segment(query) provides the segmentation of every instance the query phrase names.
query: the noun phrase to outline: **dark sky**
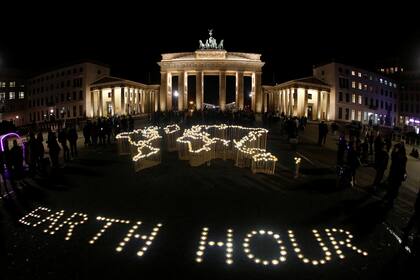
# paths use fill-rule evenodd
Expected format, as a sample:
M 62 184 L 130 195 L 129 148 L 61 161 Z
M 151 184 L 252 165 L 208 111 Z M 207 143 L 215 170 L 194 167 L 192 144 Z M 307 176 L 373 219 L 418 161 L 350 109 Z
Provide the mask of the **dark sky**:
M 88 2 L 56 2 L 52 5 L 43 5 L 38 2 L 29 6 L 25 3 L 1 7 L 0 68 L 19 68 L 29 72 L 38 71 L 80 59 L 94 59 L 111 65 L 113 75 L 148 83 L 149 74 L 152 82 L 159 83 L 159 69 L 156 63 L 162 52 L 194 51 L 198 48 L 198 39 L 205 40 L 208 36 L 208 29 L 213 27 L 216 40 L 224 39 L 225 49 L 231 51 L 258 52 L 262 54 L 262 58 L 266 63 L 263 74 L 264 83 L 278 82 L 309 75 L 314 64 L 334 60 L 370 67 L 385 59 L 398 58 L 420 66 L 420 25 L 417 21 L 416 7 L 397 3 L 388 4 L 382 1 L 374 4 L 338 1 L 336 6 L 316 4 L 311 5 L 296 1 L 294 5 L 277 2 L 276 6 L 259 1 L 247 3 L 237 1 L 236 8 L 228 7 L 236 2 L 197 1 L 195 5 L 188 4 L 189 9 L 196 9 L 188 11 L 186 4 L 168 4 L 162 1 L 145 2 L 139 1 L 131 5 L 122 1 L 113 1 L 111 5 L 103 2 L 93 4 Z

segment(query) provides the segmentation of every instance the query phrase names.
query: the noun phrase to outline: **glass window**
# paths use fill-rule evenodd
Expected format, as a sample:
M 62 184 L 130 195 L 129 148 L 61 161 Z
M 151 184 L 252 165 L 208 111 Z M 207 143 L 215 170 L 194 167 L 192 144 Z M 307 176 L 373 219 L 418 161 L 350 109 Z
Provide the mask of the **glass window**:
M 352 81 L 352 88 L 356 88 L 356 82 L 354 81 Z
M 358 77 L 362 77 L 362 76 L 361 72 L 358 72 Z
M 5 92 L 0 92 L 0 100 L 5 100 L 6 95 Z
M 352 96 L 352 103 L 356 103 L 356 94 L 353 93 Z
M 338 114 L 338 118 L 341 119 L 342 119 L 342 109 L 343 108 L 339 107 Z
M 15 99 L 15 92 L 9 92 L 9 99 Z
M 356 73 L 353 69 L 351 73 L 352 73 L 352 76 L 355 76 L 356 74 Z
M 15 81 L 13 81 L 9 83 L 10 88 L 11 87 L 15 87 L 16 85 Z
M 343 101 L 343 93 L 341 92 L 339 92 L 339 101 Z
M 346 108 L 345 111 L 345 119 L 348 120 L 349 120 L 349 116 L 350 118 L 349 114 L 350 114 L 349 108 Z
M 358 89 L 361 90 L 362 90 L 362 83 L 359 82 L 358 85 Z
M 24 97 L 24 92 L 22 91 L 20 92 L 19 93 L 19 99 L 23 99 Z
M 362 97 L 360 94 L 358 97 L 358 103 L 361 104 L 362 104 Z
M 2 88 L 6 87 L 6 83 L 4 82 L 0 82 L 0 87 Z

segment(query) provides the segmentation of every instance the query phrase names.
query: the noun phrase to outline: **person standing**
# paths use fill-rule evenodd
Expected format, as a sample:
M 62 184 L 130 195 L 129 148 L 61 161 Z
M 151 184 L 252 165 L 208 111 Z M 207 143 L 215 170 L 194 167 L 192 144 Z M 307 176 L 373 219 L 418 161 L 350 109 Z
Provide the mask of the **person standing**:
M 56 136 L 54 132 L 50 131 L 49 132 L 47 143 L 49 151 L 50 159 L 51 157 L 52 166 L 53 168 L 57 168 L 59 167 L 59 163 L 58 159 L 60 148 L 58 144 Z
M 59 131 L 58 136 L 58 140 L 60 143 L 63 149 L 63 156 L 65 161 L 69 161 L 70 159 L 70 154 L 69 149 L 67 145 L 67 134 L 65 129 L 63 129 Z
M 321 146 L 323 141 L 324 135 L 324 121 L 321 121 L 321 123 L 319 123 L 318 128 L 318 145 L 320 145 Z
M 73 126 L 69 129 L 68 134 L 68 138 L 70 145 L 70 150 L 72 158 L 76 157 L 78 155 L 77 150 L 77 145 L 78 135 L 75 126 Z
M 337 152 L 337 165 L 343 165 L 344 161 L 344 155 L 346 150 L 347 144 L 346 140 L 344 135 L 342 133 L 339 138 Z
M 12 174 L 14 178 L 21 178 L 22 173 L 23 169 L 23 156 L 22 149 L 19 145 L 18 147 L 17 139 L 13 140 L 13 146 L 10 150 L 11 162 L 13 170 L 13 172 Z
M 402 183 L 405 179 L 406 173 L 406 165 L 407 159 L 404 144 L 400 143 L 395 145 L 391 154 L 391 163 L 389 175 L 388 179 L 389 183 L 388 190 L 383 199 L 386 207 L 391 208 L 393 207 L 394 201 L 397 197 L 399 192 L 399 189 Z
M 375 163 L 376 175 L 373 183 L 373 187 L 376 189 L 380 184 L 383 178 L 385 172 L 387 168 L 389 160 L 389 156 L 387 152 L 382 148 L 382 150 L 378 151 L 375 157 Z
M 347 156 L 347 164 L 348 164 L 351 177 L 351 185 L 355 187 L 356 183 L 355 177 L 357 168 L 360 166 L 360 161 L 354 146 L 354 142 L 350 141 L 348 145 Z

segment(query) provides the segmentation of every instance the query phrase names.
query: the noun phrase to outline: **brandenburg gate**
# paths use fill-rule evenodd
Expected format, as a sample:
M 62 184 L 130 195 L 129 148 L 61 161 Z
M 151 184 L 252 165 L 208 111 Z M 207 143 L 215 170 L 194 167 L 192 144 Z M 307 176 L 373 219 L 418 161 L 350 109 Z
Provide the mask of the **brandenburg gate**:
M 244 107 L 244 77 L 251 77 L 251 107 L 254 112 L 261 113 L 263 109 L 263 100 L 261 82 L 262 68 L 265 63 L 260 60 L 261 54 L 248 53 L 228 52 L 223 48 L 223 40 L 218 44 L 212 36 L 212 30 L 209 30 L 209 37 L 204 44 L 200 39 L 199 44 L 200 49 L 194 52 L 172 53 L 162 54 L 162 59 L 159 63 L 161 74 L 161 79 L 159 103 L 159 107 L 161 111 L 179 110 L 180 111 L 188 109 L 188 103 L 193 100 L 188 100 L 188 76 L 196 76 L 195 107 L 198 110 L 202 110 L 204 101 L 204 77 L 210 75 L 219 77 L 219 105 L 221 110 L 225 110 L 226 102 L 226 76 L 235 76 L 235 107 L 241 111 Z M 172 108 L 173 91 L 172 77 L 178 76 L 178 108 Z

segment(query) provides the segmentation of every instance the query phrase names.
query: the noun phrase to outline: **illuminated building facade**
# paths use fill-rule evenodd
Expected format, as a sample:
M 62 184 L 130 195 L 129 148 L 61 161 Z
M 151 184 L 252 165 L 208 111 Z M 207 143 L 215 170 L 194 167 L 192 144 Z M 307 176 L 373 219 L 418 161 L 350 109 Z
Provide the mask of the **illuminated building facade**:
M 313 68 L 313 76 L 331 86 L 330 97 L 330 118 L 335 120 L 348 122 L 353 121 L 358 121 L 367 124 L 393 126 L 397 124 L 398 116 L 398 84 L 393 80 L 386 76 L 348 65 L 334 62 L 318 66 Z
M 265 63 L 260 60 L 261 54 L 229 52 L 223 49 L 223 40 L 218 44 L 212 36 L 211 29 L 209 33 L 210 36 L 204 44 L 200 39 L 200 49 L 194 52 L 162 54 L 162 59 L 159 63 L 161 75 L 160 95 L 159 110 L 164 111 L 178 110 L 180 111 L 188 109 L 188 104 L 195 104 L 196 110 L 202 110 L 204 105 L 204 76 L 215 76 L 219 77 L 219 106 L 221 110 L 226 110 L 226 76 L 235 76 L 235 107 L 240 110 L 244 109 L 244 77 L 251 77 L 251 108 L 254 112 L 261 113 L 263 109 L 263 103 L 261 82 L 262 68 Z M 195 97 L 188 100 L 188 76 L 195 76 Z M 173 88 L 173 77 L 178 77 L 178 87 L 175 92 Z M 175 97 L 177 102 L 172 102 Z
M 23 74 L 18 71 L 10 69 L 4 69 L 0 71 L 0 119 L 3 120 L 12 121 L 16 125 L 22 125 L 25 121 L 25 113 L 24 115 L 26 95 L 25 90 L 25 78 Z

